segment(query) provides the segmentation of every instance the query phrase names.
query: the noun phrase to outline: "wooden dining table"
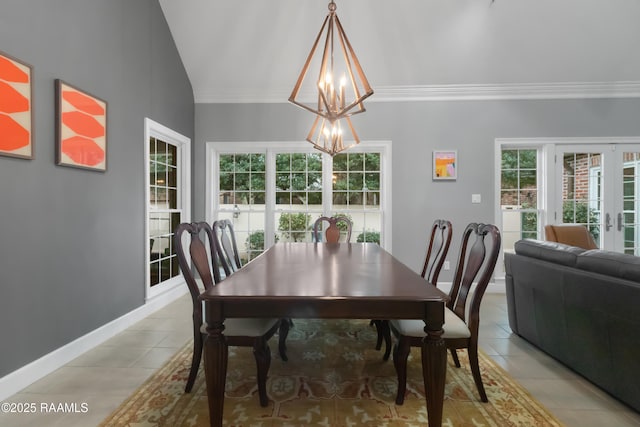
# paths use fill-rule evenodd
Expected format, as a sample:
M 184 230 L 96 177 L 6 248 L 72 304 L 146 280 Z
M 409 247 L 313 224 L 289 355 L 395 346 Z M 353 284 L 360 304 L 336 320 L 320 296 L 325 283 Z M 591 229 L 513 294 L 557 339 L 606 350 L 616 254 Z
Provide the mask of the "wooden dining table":
M 428 285 L 422 277 L 375 243 L 280 243 L 274 245 L 242 268 L 199 296 L 203 302 L 207 327 L 204 349 L 204 364 L 211 426 L 222 426 L 228 350 L 224 337 L 224 322 L 226 318 L 248 317 L 259 318 L 390 319 L 423 319 L 425 323 L 425 338 L 422 345 L 422 366 L 429 426 L 441 426 L 446 368 L 446 348 L 442 337 L 446 295 L 434 286 Z

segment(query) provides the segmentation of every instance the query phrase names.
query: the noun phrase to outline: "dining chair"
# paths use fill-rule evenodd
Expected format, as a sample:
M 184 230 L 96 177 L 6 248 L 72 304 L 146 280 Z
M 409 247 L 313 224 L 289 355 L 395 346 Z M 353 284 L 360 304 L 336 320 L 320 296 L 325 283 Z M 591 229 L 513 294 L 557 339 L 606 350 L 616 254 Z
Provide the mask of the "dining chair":
M 314 222 L 313 229 L 313 240 L 316 242 L 322 242 L 322 229 L 325 222 L 327 222 L 328 226 L 325 231 L 324 236 L 325 236 L 324 241 L 327 243 L 339 243 L 341 231 L 338 224 L 342 223 L 346 225 L 346 242 L 350 242 L 352 230 L 352 223 L 350 219 L 344 216 L 335 216 L 331 217 L 321 216 Z
M 242 268 L 242 263 L 240 259 L 233 224 L 231 220 L 227 219 L 213 221 L 212 228 L 213 236 L 221 251 L 221 255 L 219 256 L 220 264 L 225 273 L 225 277 L 230 275 Z M 290 318 L 282 319 L 289 323 L 289 326 L 293 326 L 293 322 Z
M 185 389 L 187 393 L 191 391 L 196 378 L 200 363 L 207 326 L 203 319 L 202 307 L 198 297 L 203 291 L 211 288 L 221 282 L 220 268 L 218 264 L 221 250 L 213 235 L 211 226 L 205 222 L 182 223 L 177 227 L 174 237 L 174 245 L 177 254 L 179 265 L 192 297 L 193 309 L 192 313 L 193 323 L 194 344 L 191 368 Z M 230 346 L 252 346 L 256 363 L 257 373 L 258 392 L 261 406 L 265 407 L 269 404 L 266 392 L 266 381 L 271 360 L 271 356 L 268 341 L 278 330 L 279 334 L 279 352 L 282 359 L 287 360 L 285 343 L 289 328 L 289 324 L 278 319 L 250 318 L 229 318 L 224 321 L 224 333 L 226 344 Z M 193 270 L 192 265 L 198 273 L 197 279 Z
M 447 256 L 451 241 L 453 231 L 451 222 L 444 219 L 437 219 L 432 223 L 429 241 L 421 275 L 430 285 L 437 286 L 439 275 Z M 376 327 L 378 336 L 375 349 L 380 351 L 383 339 L 385 343 L 385 352 L 383 356 L 383 360 L 388 360 L 391 352 L 391 337 L 389 327 L 388 320 L 374 320 L 373 322 Z
M 451 222 L 443 219 L 436 219 L 432 225 L 429 243 L 421 275 L 430 284 L 437 286 L 439 275 L 443 267 L 450 245 L 453 231 Z
M 212 228 L 215 241 L 217 242 L 221 251 L 220 261 L 226 276 L 227 276 L 239 270 L 242 266 L 237 245 L 233 224 L 231 220 L 227 219 L 213 221 Z
M 500 249 L 501 237 L 499 230 L 495 225 L 471 223 L 464 230 L 460 251 L 449 300 L 446 305 L 442 337 L 453 358 L 455 365 L 459 368 L 460 364 L 456 350 L 466 348 L 474 380 L 482 402 L 488 401 L 481 376 L 478 359 L 478 338 L 480 315 L 480 304 L 494 270 Z M 425 336 L 423 319 L 412 319 L 410 320 L 390 320 L 389 325 L 397 340 L 394 346 L 393 359 L 398 379 L 398 386 L 396 401 L 398 405 L 403 404 L 406 391 L 407 363 L 410 347 L 420 347 Z M 467 300 L 471 293 L 471 287 L 475 284 L 474 289 L 467 315 Z

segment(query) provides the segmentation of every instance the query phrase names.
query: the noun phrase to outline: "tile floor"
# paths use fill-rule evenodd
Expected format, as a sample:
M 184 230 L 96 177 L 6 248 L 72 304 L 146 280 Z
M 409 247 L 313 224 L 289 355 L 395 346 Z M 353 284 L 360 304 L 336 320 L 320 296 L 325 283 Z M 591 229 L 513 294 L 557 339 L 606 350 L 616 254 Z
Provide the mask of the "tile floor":
M 190 317 L 190 300 L 185 296 L 153 314 L 111 339 L 6 400 L 18 403 L 36 403 L 38 409 L 35 414 L 0 414 L 0 425 L 7 427 L 30 426 L 47 426 L 84 427 L 97 425 L 107 416 L 173 354 L 189 340 L 191 332 Z M 613 426 L 640 426 L 640 414 L 627 407 L 510 332 L 507 319 L 505 295 L 501 294 L 486 294 L 483 302 L 481 328 L 481 347 L 565 424 L 570 427 Z M 40 410 L 40 403 L 54 404 L 77 403 L 80 413 L 46 414 Z

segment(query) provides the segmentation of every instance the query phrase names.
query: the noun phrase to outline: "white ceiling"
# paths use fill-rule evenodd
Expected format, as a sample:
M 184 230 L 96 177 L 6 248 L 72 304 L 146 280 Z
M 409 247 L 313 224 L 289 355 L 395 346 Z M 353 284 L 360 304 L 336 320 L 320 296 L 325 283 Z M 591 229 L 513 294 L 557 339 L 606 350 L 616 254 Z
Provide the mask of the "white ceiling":
M 510 88 L 511 92 L 526 89 L 561 91 L 611 90 L 615 88 L 640 91 L 640 0 L 477 0 L 336 0 L 337 13 L 376 94 L 369 100 L 407 96 L 428 89 L 430 93 L 463 91 L 472 88 L 476 91 Z M 327 13 L 328 0 L 159 0 L 192 85 L 196 102 L 286 102 L 313 42 Z

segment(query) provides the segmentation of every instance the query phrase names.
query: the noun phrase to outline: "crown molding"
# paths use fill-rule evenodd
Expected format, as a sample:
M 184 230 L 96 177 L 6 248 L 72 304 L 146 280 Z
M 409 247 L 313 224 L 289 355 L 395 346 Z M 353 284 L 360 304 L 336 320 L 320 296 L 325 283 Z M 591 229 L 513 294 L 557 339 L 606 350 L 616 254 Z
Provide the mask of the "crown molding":
M 538 100 L 571 99 L 624 98 L 640 98 L 640 81 L 617 81 L 615 82 L 575 82 L 551 83 L 495 84 L 426 85 L 404 86 L 390 86 L 374 87 L 375 94 L 369 98 L 366 102 L 446 101 L 499 100 Z M 195 103 L 287 103 L 291 88 L 270 90 L 258 93 L 244 89 L 235 90 L 229 89 L 213 93 L 194 94 Z M 313 99 L 313 93 L 302 97 L 308 101 Z
M 500 84 L 431 85 L 427 86 L 384 87 L 375 93 L 380 95 L 381 101 L 447 101 L 470 100 L 516 100 L 539 99 L 574 99 L 597 98 L 627 98 L 640 97 L 640 81 L 630 81 L 628 82 L 584 82 L 550 83 Z

